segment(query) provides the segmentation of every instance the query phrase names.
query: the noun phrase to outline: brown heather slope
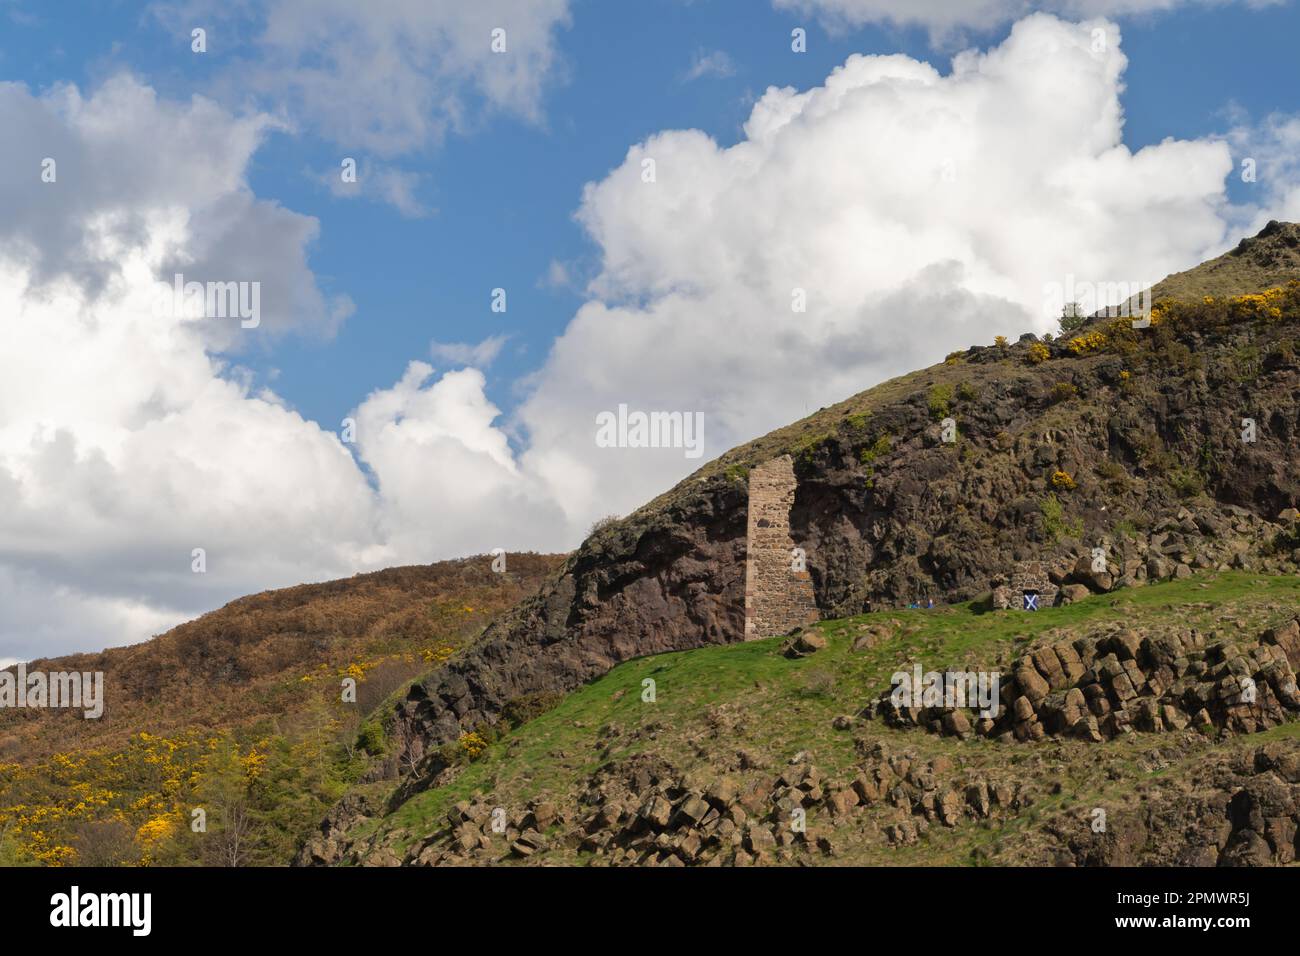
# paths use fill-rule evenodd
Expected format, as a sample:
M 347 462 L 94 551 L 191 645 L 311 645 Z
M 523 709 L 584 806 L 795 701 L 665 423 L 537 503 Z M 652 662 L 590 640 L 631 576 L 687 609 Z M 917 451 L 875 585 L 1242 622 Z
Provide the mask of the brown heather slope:
M 100 720 L 83 720 L 79 712 L 44 710 L 0 710 L 0 761 L 28 762 L 86 747 L 111 748 L 143 730 L 161 736 L 190 729 L 219 730 L 265 718 L 285 719 L 309 704 L 311 683 L 324 675 L 334 684 L 349 667 L 359 676 L 359 702 L 368 710 L 408 679 L 430 669 L 477 636 L 489 621 L 532 593 L 561 565 L 563 555 L 508 554 L 506 574 L 493 573 L 488 555 L 424 565 L 393 568 L 338 580 L 268 591 L 244 597 L 138 645 L 30 662 L 29 671 L 104 671 L 106 704 Z
M 1245 238 L 1231 251 L 1185 272 L 1173 274 L 1155 285 L 1152 290 L 1153 300 L 1164 298 L 1195 300 L 1207 295 L 1221 297 L 1262 290 L 1274 286 L 1283 285 L 1300 275 L 1300 224 L 1271 221 L 1257 236 Z
M 742 640 L 748 469 L 783 453 L 793 455 L 798 484 L 790 521 L 794 543 L 805 549 L 820 611 L 829 619 L 931 595 L 939 604 L 975 599 L 1006 579 L 1020 560 L 1041 561 L 1061 583 L 1098 543 L 1107 547 L 1117 575 L 1085 583 L 1094 590 L 1127 586 L 1199 569 L 1289 565 L 1299 542 L 1278 517 L 1300 499 L 1300 366 L 1294 343 L 1300 332 L 1300 285 L 1271 300 L 1229 302 L 1227 293 L 1251 293 L 1291 275 L 1297 226 L 1273 225 L 1246 244 L 1235 271 L 1217 260 L 1177 277 L 1180 289 L 1211 281 L 1220 299 L 1175 307 L 1147 330 L 1133 330 L 1127 321 L 1097 319 L 1074 340 L 1038 341 L 1030 334 L 1011 344 L 972 347 L 933 367 L 892 380 L 723 455 L 635 513 L 592 534 L 543 591 L 494 624 L 468 652 L 412 687 L 396 717 L 405 759 L 425 761 L 407 792 L 434 780 L 448 758 L 444 745 L 470 730 L 491 728 L 516 701 L 568 693 L 633 657 Z M 961 437 L 951 445 L 940 439 L 940 419 L 954 417 Z M 1258 441 L 1246 445 L 1239 436 L 1243 416 L 1257 421 Z

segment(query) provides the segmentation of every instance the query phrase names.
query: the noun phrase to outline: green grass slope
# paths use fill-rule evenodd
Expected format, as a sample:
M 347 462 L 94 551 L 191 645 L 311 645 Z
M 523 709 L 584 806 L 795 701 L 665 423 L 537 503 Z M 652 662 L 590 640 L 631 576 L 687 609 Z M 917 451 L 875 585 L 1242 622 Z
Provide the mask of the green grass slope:
M 809 832 L 833 836 L 835 855 L 812 859 L 831 863 L 900 864 L 1014 863 L 1039 837 L 1039 823 L 1054 815 L 1105 800 L 1114 806 L 1140 800 L 1144 781 L 1194 772 L 1205 756 L 1280 738 L 1296 740 L 1296 724 L 1241 738 L 1212 739 L 1196 731 L 1138 735 L 1100 745 L 1073 740 L 1011 745 L 979 738 L 963 741 L 889 727 L 877 719 L 835 720 L 855 714 L 890 686 L 890 675 L 919 661 L 926 669 L 1002 669 L 1036 642 L 1118 625 L 1154 632 L 1167 627 L 1195 628 L 1217 639 L 1248 638 L 1295 615 L 1300 579 L 1226 572 L 1104 595 L 1036 613 L 982 612 L 976 604 L 931 610 L 878 612 L 814 625 L 828 646 L 804 659 L 790 660 L 780 654 L 781 637 L 631 660 L 567 697 L 552 710 L 514 730 L 465 763 L 450 782 L 425 791 L 355 829 L 353 837 L 370 852 L 382 846 L 389 863 L 441 828 L 458 802 L 482 800 L 511 812 L 540 800 L 573 807 L 601 770 L 646 758 L 668 763 L 677 771 L 710 779 L 731 774 L 741 786 L 771 778 L 801 754 L 830 779 L 851 781 L 876 743 L 916 761 L 947 757 L 967 770 L 1034 781 L 1037 797 L 1029 810 L 1004 819 L 967 823 L 900 848 L 883 839 L 869 812 L 836 819 L 818 809 L 809 812 Z M 556 839 L 526 861 L 575 864 L 602 862 L 570 840 Z M 479 861 L 518 863 L 503 836 Z M 654 702 L 642 700 L 647 681 L 654 681 Z M 382 796 L 387 786 L 374 784 L 371 795 Z M 374 863 L 363 851 L 352 860 Z

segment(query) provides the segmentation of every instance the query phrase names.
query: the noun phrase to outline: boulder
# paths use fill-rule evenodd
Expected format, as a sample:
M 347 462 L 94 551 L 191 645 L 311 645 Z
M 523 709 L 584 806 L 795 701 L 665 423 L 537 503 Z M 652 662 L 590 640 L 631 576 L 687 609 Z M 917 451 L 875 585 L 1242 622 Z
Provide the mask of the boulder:
M 1087 597 L 1092 593 L 1086 585 L 1074 583 L 1076 584 L 1066 584 L 1060 590 L 1060 596 L 1059 600 L 1062 605 L 1068 605 L 1074 603 Z

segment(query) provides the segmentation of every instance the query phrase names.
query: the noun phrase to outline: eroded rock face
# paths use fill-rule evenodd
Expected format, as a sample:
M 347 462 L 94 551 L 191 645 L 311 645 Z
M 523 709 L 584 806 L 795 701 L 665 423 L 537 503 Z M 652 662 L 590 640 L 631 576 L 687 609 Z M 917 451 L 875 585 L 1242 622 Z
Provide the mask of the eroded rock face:
M 737 641 L 743 638 L 745 523 L 744 485 L 718 480 L 659 511 L 629 518 L 589 539 L 552 585 L 491 627 L 467 654 L 413 687 L 397 712 L 398 735 L 408 746 L 402 760 L 409 765 L 433 759 L 435 749 L 479 724 L 494 724 L 508 703 L 535 695 L 566 694 L 633 657 Z M 440 768 L 423 766 L 419 778 L 428 781 Z
M 537 798 L 515 812 L 497 806 L 490 794 L 456 804 L 438 829 L 410 847 L 401 863 L 416 866 L 492 864 L 509 857 L 527 858 L 541 851 L 568 849 L 597 864 L 629 866 L 744 866 L 788 863 L 835 857 L 837 825 L 869 822 L 877 843 L 890 846 L 912 845 L 932 826 L 951 828 L 973 821 L 1008 818 L 1034 804 L 1032 788 L 1008 773 L 996 776 L 964 769 L 947 756 L 922 761 L 912 750 L 892 751 L 880 744 L 860 752 L 861 769 L 853 779 L 829 777 L 803 753 L 782 768 L 746 782 L 728 773 L 681 772 L 658 757 L 644 753 L 603 767 L 588 778 L 585 788 L 565 803 Z M 368 865 L 385 865 L 392 853 L 382 844 L 354 848 L 351 860 Z
M 362 794 L 354 792 L 347 794 L 333 806 L 314 834 L 301 847 L 293 862 L 293 866 L 311 866 L 334 865 L 343 859 L 351 844 L 349 833 L 351 828 L 372 816 L 382 814 L 382 808 Z
M 1294 667 L 1300 663 L 1300 621 L 1269 630 L 1253 642 L 1209 642 L 1197 631 L 1148 636 L 1126 629 L 1040 646 L 1013 663 L 1010 674 L 1000 676 L 1000 711 L 996 717 L 980 719 L 963 706 L 900 706 L 888 692 L 867 709 L 894 727 L 919 726 L 944 735 L 965 737 L 975 735 L 1022 741 L 1065 736 L 1096 742 L 1137 731 L 1225 730 L 1231 733 L 1255 733 L 1281 724 L 1300 711 L 1300 696 Z
M 1055 841 L 1043 862 L 1087 866 L 1270 866 L 1292 864 L 1297 858 L 1297 832 L 1300 827 L 1300 748 L 1293 742 L 1274 742 L 1232 758 L 1208 760 L 1199 773 L 1199 785 L 1190 792 L 1181 792 L 1172 785 L 1162 788 L 1136 809 L 1112 808 L 1103 831 L 1087 826 L 1086 819 L 1054 818 L 1048 821 L 1044 832 Z
M 843 616 L 882 606 L 901 606 L 932 595 L 938 603 L 977 599 L 1013 576 L 1022 562 L 1041 562 L 1055 586 L 1077 582 L 1095 592 L 1187 576 L 1199 569 L 1295 567 L 1296 544 L 1273 545 L 1290 525 L 1284 516 L 1300 495 L 1300 369 L 1282 344 L 1265 374 L 1246 382 L 1231 358 L 1236 349 L 1272 347 L 1242 332 L 1214 341 L 1194 332 L 1177 345 L 1197 355 L 1196 365 L 1180 367 L 1171 359 L 1131 372 L 1134 362 L 1112 355 L 1056 359 L 1028 369 L 976 349 L 958 366 L 973 397 L 952 403 L 962 440 L 947 445 L 927 409 L 924 390 L 840 426 L 795 459 L 799 486 L 791 519 L 791 538 L 806 550 L 819 605 L 826 616 Z M 1254 443 L 1242 442 L 1238 408 L 1252 409 L 1261 428 Z M 1072 385 L 1079 397 L 1056 402 L 1052 379 Z M 1093 572 L 1090 559 L 1100 546 L 1106 570 Z

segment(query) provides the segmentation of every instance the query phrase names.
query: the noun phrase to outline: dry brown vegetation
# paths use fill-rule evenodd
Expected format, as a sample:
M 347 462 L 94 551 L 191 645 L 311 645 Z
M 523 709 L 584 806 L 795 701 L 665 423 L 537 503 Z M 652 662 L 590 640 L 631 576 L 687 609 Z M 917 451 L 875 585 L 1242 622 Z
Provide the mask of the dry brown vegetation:
M 407 680 L 433 668 L 479 634 L 491 619 L 537 589 L 542 580 L 562 563 L 563 555 L 508 554 L 506 574 L 493 573 L 489 555 L 427 565 L 394 568 L 318 584 L 308 584 L 250 595 L 138 645 L 32 662 L 28 670 L 104 671 L 106 704 L 100 720 L 84 720 L 79 712 L 40 710 L 0 710 L 0 760 L 23 762 L 86 746 L 112 746 L 143 730 L 162 735 L 185 729 L 215 730 L 268 717 L 288 724 L 309 699 L 311 686 L 357 676 L 359 710 L 366 714 Z

